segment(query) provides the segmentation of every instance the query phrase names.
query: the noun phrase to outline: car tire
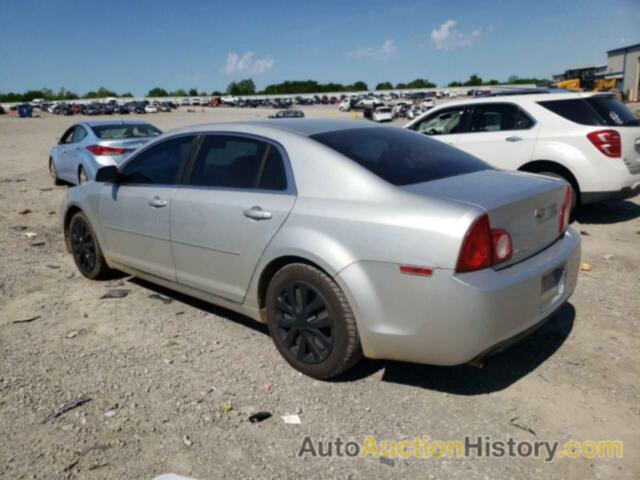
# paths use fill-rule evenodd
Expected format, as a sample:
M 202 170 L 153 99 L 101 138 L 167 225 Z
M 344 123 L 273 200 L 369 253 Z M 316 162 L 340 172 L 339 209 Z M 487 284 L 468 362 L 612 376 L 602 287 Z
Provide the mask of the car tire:
M 89 180 L 85 170 L 83 166 L 80 166 L 78 170 L 78 185 L 81 185 L 85 183 Z
M 316 268 L 306 264 L 296 263 L 285 266 L 276 273 L 268 285 L 265 302 L 267 322 L 270 334 L 279 352 L 292 367 L 308 376 L 319 379 L 324 379 L 336 376 L 353 366 L 362 358 L 362 353 L 354 315 L 344 293 L 330 276 Z
M 54 162 L 52 158 L 49 158 L 49 171 L 54 183 L 54 185 L 58 186 L 63 185 L 64 182 L 58 178 L 57 170 Z
M 77 212 L 70 220 L 68 231 L 68 240 L 75 264 L 82 275 L 89 279 L 96 280 L 107 278 L 114 272 L 108 267 L 94 231 L 87 217 L 81 212 Z

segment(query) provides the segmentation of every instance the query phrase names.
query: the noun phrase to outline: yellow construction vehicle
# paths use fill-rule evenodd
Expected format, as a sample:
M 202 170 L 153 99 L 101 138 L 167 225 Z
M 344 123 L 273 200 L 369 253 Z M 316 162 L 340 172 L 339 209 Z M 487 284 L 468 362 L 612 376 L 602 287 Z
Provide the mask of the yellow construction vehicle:
M 565 80 L 553 83 L 552 85 L 556 88 L 560 88 L 572 91 L 581 91 L 581 82 L 579 78 L 574 78 Z

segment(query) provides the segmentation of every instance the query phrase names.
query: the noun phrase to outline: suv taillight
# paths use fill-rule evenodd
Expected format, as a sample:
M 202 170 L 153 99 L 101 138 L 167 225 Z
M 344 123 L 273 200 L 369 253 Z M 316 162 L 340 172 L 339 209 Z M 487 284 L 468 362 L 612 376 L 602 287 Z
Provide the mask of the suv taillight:
M 506 230 L 496 229 L 491 229 L 488 215 L 484 214 L 475 221 L 470 228 L 465 236 L 456 267 L 456 272 L 463 273 L 483 269 L 509 260 L 512 255 L 512 243 L 510 235 Z
M 609 157 L 616 158 L 621 156 L 621 141 L 620 134 L 614 130 L 600 130 L 588 133 L 587 137 L 590 141 L 600 152 Z
M 571 213 L 572 195 L 572 190 L 570 186 L 566 186 L 564 196 L 563 203 L 561 207 L 560 215 L 559 220 L 559 233 L 563 234 L 568 226 Z

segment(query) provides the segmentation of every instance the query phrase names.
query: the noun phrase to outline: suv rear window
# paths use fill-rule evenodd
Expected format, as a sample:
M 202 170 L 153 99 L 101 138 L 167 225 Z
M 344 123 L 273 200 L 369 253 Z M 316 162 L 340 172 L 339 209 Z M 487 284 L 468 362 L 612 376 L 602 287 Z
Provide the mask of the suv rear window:
M 317 134 L 309 137 L 347 157 L 389 183 L 399 186 L 421 183 L 483 170 L 492 169 L 489 165 L 473 156 L 438 141 L 408 130 L 392 127 L 358 128 Z
M 610 96 L 594 96 L 581 99 L 555 100 L 538 102 L 540 105 L 557 114 L 564 118 L 579 124 L 593 126 L 616 126 L 639 125 L 640 123 L 630 110 L 622 103 L 616 99 Z
M 585 99 L 586 102 L 601 116 L 607 125 L 614 126 L 640 125 L 640 121 L 624 104 L 615 98 L 608 96 L 593 96 Z

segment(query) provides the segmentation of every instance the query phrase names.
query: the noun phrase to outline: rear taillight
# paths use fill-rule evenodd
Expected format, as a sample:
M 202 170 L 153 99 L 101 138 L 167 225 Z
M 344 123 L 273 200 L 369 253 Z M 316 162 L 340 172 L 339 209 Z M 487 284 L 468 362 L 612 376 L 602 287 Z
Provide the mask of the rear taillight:
M 566 186 L 563 201 L 561 208 L 559 220 L 559 233 L 564 233 L 568 225 L 571 213 L 572 197 L 572 190 L 570 186 Z
M 112 147 L 97 145 L 94 145 L 86 147 L 88 151 L 97 156 L 106 155 L 120 155 L 124 153 L 126 149 L 122 148 Z
M 614 130 L 599 130 L 587 134 L 587 137 L 596 148 L 605 155 L 612 158 L 616 158 L 621 156 L 621 141 L 620 134 Z
M 478 218 L 469 229 L 464 239 L 456 268 L 456 272 L 468 272 L 483 269 L 509 260 L 512 256 L 512 244 L 510 235 L 506 230 L 496 229 L 492 230 L 490 226 L 489 217 L 485 214 Z

